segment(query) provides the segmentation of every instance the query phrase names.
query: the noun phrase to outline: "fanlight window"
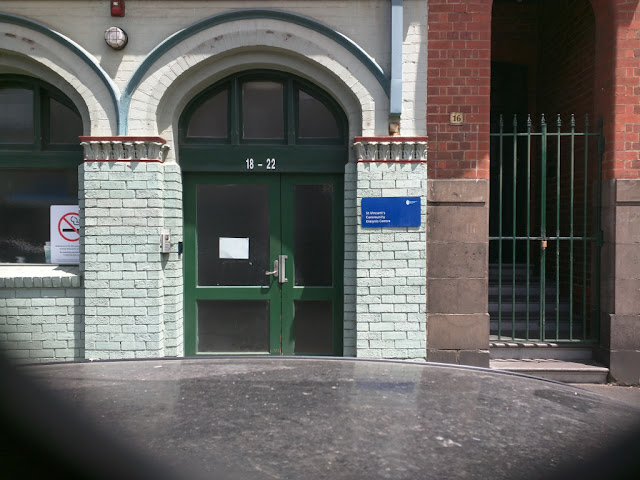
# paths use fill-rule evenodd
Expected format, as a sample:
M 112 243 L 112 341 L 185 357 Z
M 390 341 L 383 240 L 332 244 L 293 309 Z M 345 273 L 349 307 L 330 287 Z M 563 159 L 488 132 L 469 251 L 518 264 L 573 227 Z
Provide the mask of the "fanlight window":
M 337 144 L 343 142 L 345 121 L 338 117 L 335 112 L 339 109 L 327 94 L 305 85 L 304 82 L 276 74 L 254 74 L 238 75 L 204 92 L 192 102 L 185 112 L 186 127 L 182 131 L 181 136 L 185 142 L 242 143 L 274 143 L 289 144 L 296 143 L 307 144 L 324 143 Z

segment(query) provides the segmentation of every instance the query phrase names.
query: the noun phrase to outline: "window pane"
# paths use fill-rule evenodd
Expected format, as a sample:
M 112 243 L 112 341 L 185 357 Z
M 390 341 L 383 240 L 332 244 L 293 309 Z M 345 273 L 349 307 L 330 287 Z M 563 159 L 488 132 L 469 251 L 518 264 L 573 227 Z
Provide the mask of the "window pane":
M 83 127 L 81 117 L 70 108 L 54 99 L 50 99 L 50 144 L 72 144 L 79 145 L 80 141 L 78 137 L 83 134 Z
M 295 349 L 294 353 L 299 354 L 333 354 L 332 301 L 302 301 L 294 300 L 294 327 Z
M 78 187 L 76 169 L 51 170 L 28 170 L 8 169 L 1 172 L 0 179 L 0 246 L 0 262 L 45 263 L 44 245 L 50 240 L 50 205 L 78 205 L 77 195 Z
M 295 286 L 332 286 L 332 217 L 333 185 L 328 183 L 323 185 L 294 185 L 294 247 L 295 269 Z
M 339 129 L 335 118 L 328 108 L 318 100 L 305 92 L 299 90 L 298 102 L 299 138 L 335 138 L 339 137 Z
M 198 285 L 213 286 L 269 285 L 270 279 L 264 272 L 270 269 L 269 190 L 267 185 L 255 184 L 197 185 L 197 227 Z
M 243 115 L 243 138 L 248 139 L 284 139 L 284 115 L 283 92 L 283 84 L 272 82 L 249 82 L 243 84 L 242 89 Z
M 33 91 L 24 89 L 10 88 L 0 89 L 0 143 L 21 144 L 30 144 L 34 142 L 33 96 Z
M 200 300 L 197 302 L 198 318 L 197 349 L 199 353 L 213 352 L 220 353 L 227 352 L 231 353 L 254 352 L 269 353 L 269 301 L 240 300 L 234 301 Z
M 190 119 L 187 134 L 188 137 L 214 138 L 226 138 L 228 135 L 228 91 L 226 90 L 218 93 L 203 103 L 195 112 Z

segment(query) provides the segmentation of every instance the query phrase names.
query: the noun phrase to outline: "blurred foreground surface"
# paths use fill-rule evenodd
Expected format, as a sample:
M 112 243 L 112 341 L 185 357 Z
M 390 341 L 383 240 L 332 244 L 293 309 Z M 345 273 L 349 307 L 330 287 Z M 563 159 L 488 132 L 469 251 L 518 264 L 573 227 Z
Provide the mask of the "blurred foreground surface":
M 12 459 L 2 467 L 8 475 L 54 478 L 58 472 L 78 478 L 222 478 L 361 479 L 474 478 L 483 479 L 574 478 L 639 478 L 640 409 L 572 386 L 480 369 L 416 363 L 343 359 L 244 357 L 127 361 L 42 365 L 18 368 L 19 373 L 35 381 L 35 386 L 13 378 L 13 368 L 3 378 L 2 416 L 5 457 Z M 43 386 L 53 396 L 38 391 Z

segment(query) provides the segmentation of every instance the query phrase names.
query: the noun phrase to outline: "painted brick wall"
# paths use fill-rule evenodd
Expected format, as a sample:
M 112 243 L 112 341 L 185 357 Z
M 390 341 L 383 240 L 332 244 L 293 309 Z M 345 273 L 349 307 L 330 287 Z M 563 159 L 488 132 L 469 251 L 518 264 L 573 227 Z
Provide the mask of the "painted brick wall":
M 490 106 L 491 0 L 429 0 L 428 26 L 427 121 L 427 131 L 430 141 L 429 164 L 429 178 L 489 178 L 489 122 Z M 463 125 L 449 125 L 451 112 L 462 112 L 465 116 Z
M 72 361 L 84 358 L 84 335 L 82 319 L 84 301 L 80 284 L 80 278 L 77 273 L 66 275 L 48 271 L 48 275 L 34 276 L 18 276 L 3 273 L 0 277 L 0 348 L 3 354 L 19 363 L 28 363 L 58 361 Z
M 86 298 L 85 321 L 86 357 L 103 359 L 157 357 L 169 354 L 182 355 L 181 340 L 181 275 L 177 253 L 160 254 L 160 235 L 163 229 L 174 235 L 173 241 L 177 242 L 180 234 L 181 216 L 179 212 L 181 191 L 175 167 L 169 167 L 169 182 L 165 183 L 165 166 L 159 163 L 133 162 L 87 162 L 81 167 L 80 192 L 81 217 L 84 221 L 84 242 L 81 246 Z M 165 299 L 165 282 L 169 293 Z M 169 320 L 165 326 L 165 314 Z
M 367 163 L 357 163 L 357 184 L 356 283 L 356 314 L 357 322 L 356 345 L 358 357 L 381 358 L 425 359 L 426 355 L 426 193 L 427 169 L 425 163 Z M 375 228 L 364 228 L 360 225 L 361 203 L 363 197 L 394 197 L 398 196 L 421 196 L 421 227 Z
M 357 288 L 357 270 L 356 266 L 357 254 L 357 232 L 359 221 L 357 203 L 357 180 L 358 176 L 356 163 L 350 162 L 345 166 L 344 187 L 344 232 L 345 236 L 344 247 L 344 278 L 343 293 L 344 297 L 343 324 L 344 328 L 343 351 L 343 356 L 356 356 L 357 317 L 356 312 Z

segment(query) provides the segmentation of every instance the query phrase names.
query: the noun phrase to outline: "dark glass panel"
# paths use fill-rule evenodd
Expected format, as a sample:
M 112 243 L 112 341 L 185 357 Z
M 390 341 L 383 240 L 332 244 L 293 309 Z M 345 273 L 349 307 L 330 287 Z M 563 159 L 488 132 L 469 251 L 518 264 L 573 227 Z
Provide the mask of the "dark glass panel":
M 283 85 L 275 82 L 247 82 L 242 85 L 243 139 L 284 139 L 284 118 Z
M 54 99 L 50 99 L 50 144 L 75 144 L 79 145 L 80 141 L 78 137 L 83 133 L 82 119 L 77 113 L 65 105 Z
M 0 143 L 11 144 L 30 144 L 34 143 L 34 131 L 33 102 L 34 95 L 32 90 L 16 88 L 5 88 L 0 90 Z
M 270 270 L 269 259 L 269 191 L 267 185 L 253 184 L 214 184 L 212 185 L 198 185 L 197 194 L 197 238 L 198 260 L 198 284 L 208 286 L 233 286 L 268 285 L 271 277 L 266 276 L 265 271 Z
M 333 338 L 332 305 L 331 301 L 300 301 L 296 300 L 294 303 L 294 332 L 295 346 L 294 353 L 299 354 L 333 354 Z
M 312 96 L 303 91 L 299 91 L 298 100 L 298 115 L 299 129 L 298 136 L 301 138 L 336 138 L 340 136 L 338 125 L 334 116 L 328 108 L 321 102 Z
M 210 352 L 220 353 L 225 352 L 233 353 L 254 352 L 269 353 L 269 301 L 240 300 L 236 301 L 200 300 L 197 302 L 198 318 L 198 332 L 197 349 L 198 353 Z
M 294 185 L 294 246 L 295 268 L 295 286 L 332 286 L 332 218 L 333 184 L 322 184 L 320 185 Z
M 77 205 L 78 175 L 76 169 L 48 170 L 44 169 L 28 170 L 5 169 L 0 176 L 0 233 L 0 262 L 8 262 L 45 263 L 44 245 L 50 240 L 50 205 Z
M 226 138 L 228 135 L 228 90 L 223 90 L 204 102 L 194 113 L 190 118 L 187 134 L 188 137 L 215 138 Z

